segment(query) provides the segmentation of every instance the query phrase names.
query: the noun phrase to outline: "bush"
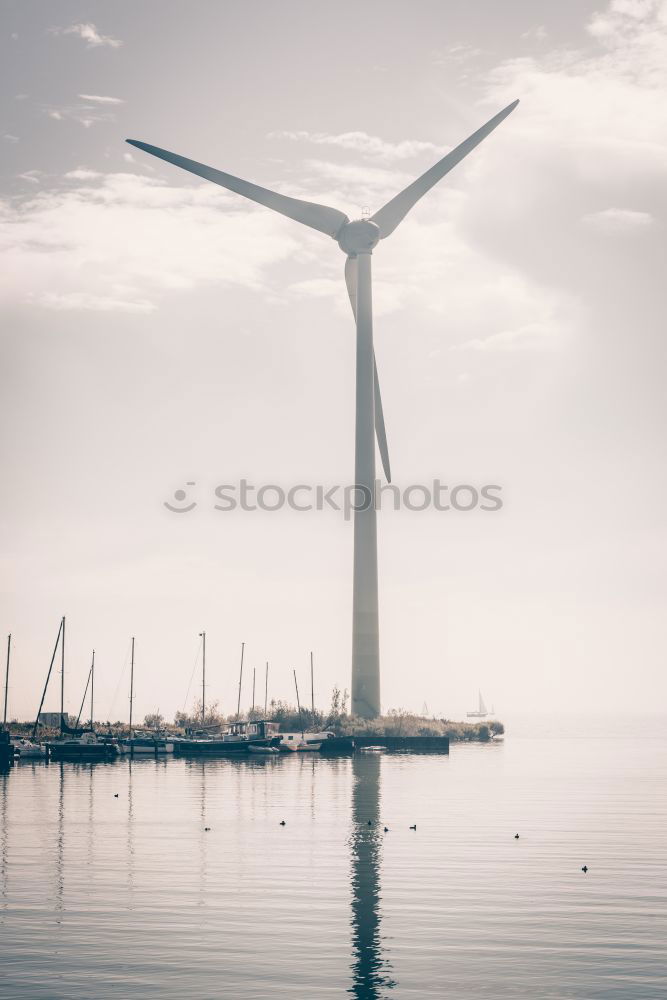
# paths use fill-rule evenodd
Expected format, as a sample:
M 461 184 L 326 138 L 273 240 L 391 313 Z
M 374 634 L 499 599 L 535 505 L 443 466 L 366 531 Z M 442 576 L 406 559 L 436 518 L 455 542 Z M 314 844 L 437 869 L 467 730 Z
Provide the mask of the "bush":
M 314 716 L 310 707 L 302 707 L 300 713 L 298 707 L 281 700 L 271 700 L 265 714 L 263 706 L 250 711 L 241 718 L 254 719 L 267 719 L 279 723 L 282 732 L 297 732 L 308 729 L 333 731 L 337 736 L 391 736 L 406 737 L 425 736 L 448 737 L 453 741 L 477 741 L 486 742 L 504 733 L 504 725 L 498 721 L 468 723 L 427 717 L 414 714 L 403 709 L 393 709 L 377 719 L 369 720 L 347 714 L 348 692 L 335 686 L 332 693 L 331 704 L 328 712 L 315 711 Z M 206 712 L 206 725 L 224 724 L 238 720 L 237 714 L 222 717 L 215 702 Z M 201 701 L 191 715 L 177 713 L 176 724 L 180 726 L 191 725 L 195 727 L 201 725 Z

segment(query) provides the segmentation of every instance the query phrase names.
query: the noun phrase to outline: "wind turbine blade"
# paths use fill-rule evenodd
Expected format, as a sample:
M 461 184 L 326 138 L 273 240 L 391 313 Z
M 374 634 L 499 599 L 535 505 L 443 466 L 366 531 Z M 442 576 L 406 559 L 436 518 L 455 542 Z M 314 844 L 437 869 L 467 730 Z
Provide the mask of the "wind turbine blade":
M 387 481 L 391 483 L 391 473 L 386 433 L 376 360 L 374 352 L 374 413 L 375 431 L 383 468 Z M 356 321 L 357 275 L 357 258 L 348 256 L 346 260 L 345 269 L 345 279 L 352 310 Z
M 127 139 L 128 143 L 159 158 L 204 178 L 290 218 L 334 238 L 343 225 L 350 221 L 345 214 L 333 208 L 285 196 L 195 161 L 183 157 L 175 153 L 135 140 Z
M 347 256 L 345 266 L 345 279 L 352 310 L 356 322 L 357 279 L 357 257 Z
M 378 226 L 382 238 L 389 236 L 421 197 L 425 194 L 485 138 L 515 109 L 520 101 L 516 100 L 489 121 L 386 204 L 370 218 Z
M 374 352 L 374 404 L 375 426 L 376 436 L 385 476 L 388 482 L 391 483 L 391 472 L 383 411 L 378 375 L 376 358 Z

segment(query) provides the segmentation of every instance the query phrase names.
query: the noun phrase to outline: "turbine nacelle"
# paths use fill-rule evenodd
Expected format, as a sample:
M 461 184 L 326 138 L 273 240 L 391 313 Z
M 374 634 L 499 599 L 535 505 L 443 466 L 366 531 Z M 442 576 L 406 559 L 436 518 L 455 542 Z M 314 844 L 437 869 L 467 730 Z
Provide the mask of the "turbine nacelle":
M 381 237 L 379 226 L 366 218 L 345 223 L 335 237 L 342 251 L 349 256 L 355 256 L 359 253 L 370 253 L 378 243 Z

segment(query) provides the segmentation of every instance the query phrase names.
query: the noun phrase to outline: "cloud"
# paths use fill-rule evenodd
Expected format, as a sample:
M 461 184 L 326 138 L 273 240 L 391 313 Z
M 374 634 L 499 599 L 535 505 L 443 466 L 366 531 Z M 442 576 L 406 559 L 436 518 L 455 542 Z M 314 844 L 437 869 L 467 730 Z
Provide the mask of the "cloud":
M 10 133 L 6 133 L 2 136 L 4 140 L 13 144 L 18 143 L 20 138 Z
M 87 102 L 92 102 L 109 105 L 117 105 L 125 103 L 123 99 L 110 96 L 91 95 L 79 94 L 78 97 Z
M 222 284 L 256 290 L 268 300 L 329 299 L 339 312 L 350 315 L 343 278 L 343 256 L 319 237 L 260 208 L 255 208 L 212 184 L 173 186 L 159 179 L 131 173 L 102 173 L 80 166 L 68 172 L 56 188 L 0 206 L 0 259 L 8 300 L 46 309 L 147 314 L 161 306 L 167 296 Z M 443 326 L 443 344 L 467 340 L 469 350 L 533 350 L 548 345 L 541 328 L 549 326 L 554 343 L 572 319 L 554 291 L 543 287 L 467 241 L 460 226 L 468 201 L 461 193 L 451 189 L 434 196 L 426 219 L 410 215 L 401 228 L 401 240 L 387 241 L 375 270 L 375 313 L 380 316 L 409 309 L 412 318 L 430 313 L 432 324 Z M 276 267 L 288 259 L 301 261 L 293 283 L 285 288 L 285 269 Z M 498 331 L 522 331 L 512 335 Z
M 362 131 L 356 131 L 336 134 L 302 131 L 276 131 L 268 134 L 269 139 L 285 139 L 319 145 L 329 146 L 356 152 L 365 157 L 377 157 L 392 161 L 412 158 L 427 151 L 441 157 L 447 150 L 430 142 L 409 139 L 398 142 L 390 142 Z
M 480 48 L 471 46 L 467 44 L 455 44 L 443 52 L 436 53 L 433 59 L 433 64 L 437 66 L 445 66 L 449 67 L 453 64 L 464 66 L 469 63 L 473 63 L 485 52 Z
M 540 42 L 544 41 L 548 35 L 546 28 L 542 25 L 537 25 L 521 33 L 520 38 L 528 40 L 534 40 Z
M 18 174 L 19 178 L 33 184 L 38 184 L 42 173 L 41 171 L 34 169 Z
M 587 25 L 589 41 L 584 48 L 559 47 L 537 58 L 523 57 L 504 61 L 488 75 L 487 99 L 495 103 L 518 95 L 523 99 L 512 126 L 528 158 L 533 175 L 545 165 L 550 174 L 564 167 L 579 180 L 599 182 L 607 187 L 617 184 L 625 186 L 640 177 L 662 178 L 667 162 L 667 131 L 665 117 L 665 90 L 667 86 L 667 0 L 613 0 L 604 11 L 595 14 Z
M 73 121 L 88 129 L 97 124 L 115 121 L 115 115 L 109 110 L 110 102 L 115 102 L 119 100 L 114 98 L 88 98 L 88 102 L 57 107 L 51 107 L 47 106 L 43 109 L 50 119 L 57 121 Z
M 537 322 L 525 324 L 513 329 L 503 330 L 484 338 L 475 338 L 454 346 L 451 350 L 490 352 L 511 352 L 540 349 L 556 346 L 560 337 L 561 331 L 557 324 L 550 322 L 541 323 Z
M 653 216 L 647 212 L 627 209 L 611 208 L 587 214 L 582 217 L 583 223 L 594 228 L 607 232 L 615 231 L 622 232 L 631 232 L 648 229 L 654 222 Z
M 60 311 L 78 311 L 83 310 L 101 312 L 150 313 L 156 309 L 156 305 L 149 300 L 135 299 L 124 299 L 119 297 L 96 295 L 85 292 L 71 292 L 67 293 L 45 292 L 40 295 L 29 293 L 26 301 L 33 302 L 43 307 Z
M 80 167 L 65 173 L 64 177 L 69 180 L 84 180 L 84 181 L 96 179 L 102 175 L 99 172 Z
M 660 0 L 612 0 L 605 12 L 596 12 L 587 26 L 588 32 L 594 37 L 603 41 L 610 41 L 614 43 L 624 36 L 628 19 L 637 22 L 647 21 L 660 12 L 661 4 Z
M 158 308 L 166 294 L 222 284 L 265 290 L 268 268 L 294 254 L 300 247 L 285 231 L 286 221 L 266 211 L 242 205 L 213 185 L 173 187 L 156 179 L 127 173 L 100 173 L 79 168 L 68 173 L 67 183 L 24 200 L 0 203 L 0 262 L 5 300 L 57 310 L 113 311 L 142 314 Z
M 82 39 L 89 48 L 103 47 L 116 48 L 122 46 L 123 42 L 110 36 L 106 36 L 100 33 L 96 26 L 91 23 L 78 23 L 65 28 L 55 28 L 51 29 L 53 34 L 60 35 L 73 35 Z
M 482 243 L 466 234 L 465 220 L 475 202 L 475 193 L 468 194 L 446 187 L 430 193 L 428 206 L 410 214 L 402 223 L 395 237 L 383 242 L 374 260 L 374 315 L 384 316 L 403 311 L 410 314 L 410 323 L 418 323 L 420 316 L 430 316 L 429 325 L 441 326 L 444 346 L 455 344 L 456 349 L 492 352 L 556 350 L 578 328 L 579 307 L 575 297 L 532 278 L 510 262 L 487 251 Z M 302 300 L 308 298 L 329 299 L 339 313 L 349 315 L 349 306 L 342 279 L 342 261 L 322 255 L 317 258 L 318 276 L 299 279 L 286 287 L 286 294 Z

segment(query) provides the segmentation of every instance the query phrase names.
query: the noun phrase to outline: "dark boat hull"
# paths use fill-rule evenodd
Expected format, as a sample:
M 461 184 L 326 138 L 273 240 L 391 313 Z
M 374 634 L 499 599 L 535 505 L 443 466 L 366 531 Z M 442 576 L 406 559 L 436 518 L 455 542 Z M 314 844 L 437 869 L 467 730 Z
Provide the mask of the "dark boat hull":
M 14 748 L 10 741 L 9 733 L 5 731 L 0 731 L 0 769 L 6 770 L 12 766 L 14 762 Z
M 47 743 L 49 758 L 54 761 L 103 761 L 115 759 L 118 755 L 116 748 L 106 744 L 70 744 L 66 743 Z
M 174 743 L 174 756 L 193 757 L 212 756 L 223 757 L 248 755 L 250 746 L 270 747 L 275 745 L 279 740 L 267 739 L 228 741 L 222 740 L 202 740 L 182 741 Z

